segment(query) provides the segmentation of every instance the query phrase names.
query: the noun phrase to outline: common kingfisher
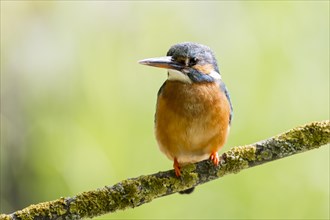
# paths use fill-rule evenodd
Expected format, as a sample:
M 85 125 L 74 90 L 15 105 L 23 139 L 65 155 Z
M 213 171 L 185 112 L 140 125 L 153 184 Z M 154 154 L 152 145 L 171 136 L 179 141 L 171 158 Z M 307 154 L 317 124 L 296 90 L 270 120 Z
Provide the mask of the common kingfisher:
M 177 177 L 181 175 L 180 167 L 186 164 L 200 161 L 209 158 L 216 167 L 219 163 L 219 159 L 218 152 L 225 144 L 229 131 L 231 123 L 233 109 L 228 91 L 221 77 L 215 56 L 209 47 L 200 44 L 189 42 L 184 42 L 172 46 L 164 57 L 152 58 L 146 59 L 139 61 L 140 64 L 167 69 L 167 79 L 159 89 L 155 117 L 155 135 L 160 149 L 170 160 L 174 161 L 173 166 Z

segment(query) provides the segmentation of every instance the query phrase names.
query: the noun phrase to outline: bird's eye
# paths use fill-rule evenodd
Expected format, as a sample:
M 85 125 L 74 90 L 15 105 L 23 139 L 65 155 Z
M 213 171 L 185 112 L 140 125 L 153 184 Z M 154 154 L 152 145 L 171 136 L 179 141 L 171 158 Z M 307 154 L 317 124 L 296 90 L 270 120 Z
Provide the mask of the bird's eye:
M 183 65 L 186 65 L 186 59 L 182 58 L 179 58 L 172 60 L 175 61 Z
M 197 64 L 198 60 L 195 56 L 193 59 L 192 57 L 189 61 L 189 66 L 195 66 L 193 65 Z

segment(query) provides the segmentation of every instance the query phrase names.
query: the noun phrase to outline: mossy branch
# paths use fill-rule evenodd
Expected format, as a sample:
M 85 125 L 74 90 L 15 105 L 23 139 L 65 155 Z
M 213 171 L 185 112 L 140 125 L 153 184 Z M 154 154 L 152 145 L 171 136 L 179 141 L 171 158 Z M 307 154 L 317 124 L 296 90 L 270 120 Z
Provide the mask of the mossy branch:
M 112 186 L 108 186 L 79 194 L 73 197 L 61 198 L 53 201 L 32 205 L 24 209 L 8 215 L 4 214 L 0 215 L 0 219 L 79 219 L 88 217 L 90 218 L 128 208 L 133 208 L 149 202 L 157 198 L 179 192 L 232 173 L 237 173 L 241 170 L 259 165 L 299 153 L 314 149 L 330 143 L 330 123 L 328 119 L 327 121 L 314 122 L 303 126 L 292 129 L 287 132 L 257 143 L 249 145 L 231 148 L 221 156 L 220 164 L 216 167 L 208 160 L 203 161 L 183 167 L 181 179 L 176 177 L 173 170 L 167 171 L 125 180 Z

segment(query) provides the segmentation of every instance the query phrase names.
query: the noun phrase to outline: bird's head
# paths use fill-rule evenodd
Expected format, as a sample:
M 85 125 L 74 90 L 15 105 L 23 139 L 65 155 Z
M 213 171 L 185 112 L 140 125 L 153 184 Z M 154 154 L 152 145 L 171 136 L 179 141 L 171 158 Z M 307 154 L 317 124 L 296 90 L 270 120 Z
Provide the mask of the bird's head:
M 172 46 L 167 53 L 167 56 L 163 57 L 152 58 L 146 59 L 139 61 L 140 64 L 152 66 L 162 68 L 168 69 L 168 80 L 172 80 L 179 81 L 186 83 L 204 83 L 220 81 L 221 79 L 220 73 L 217 64 L 217 62 L 213 53 L 209 47 L 200 44 L 188 42 L 184 42 Z

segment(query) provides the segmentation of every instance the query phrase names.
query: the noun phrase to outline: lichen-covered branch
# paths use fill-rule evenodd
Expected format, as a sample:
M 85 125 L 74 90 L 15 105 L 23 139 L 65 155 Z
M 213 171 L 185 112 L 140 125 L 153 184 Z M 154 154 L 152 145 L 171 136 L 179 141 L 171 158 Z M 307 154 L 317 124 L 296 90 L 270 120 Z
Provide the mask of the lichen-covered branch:
M 218 178 L 231 173 L 237 173 L 242 170 L 248 168 L 316 148 L 330 143 L 330 123 L 328 119 L 327 121 L 314 122 L 303 126 L 292 129 L 287 132 L 254 144 L 232 148 L 222 155 L 219 166 L 215 167 L 211 162 L 207 160 L 186 166 L 182 168 L 182 177 L 178 179 L 175 175 L 173 170 L 138 177 L 125 180 L 112 186 L 108 186 L 79 194 L 73 197 L 62 198 L 52 201 L 33 205 L 9 215 L 1 214 L 0 219 L 78 219 L 97 216 L 129 208 L 133 208 L 149 202 L 156 198 L 172 194 Z

